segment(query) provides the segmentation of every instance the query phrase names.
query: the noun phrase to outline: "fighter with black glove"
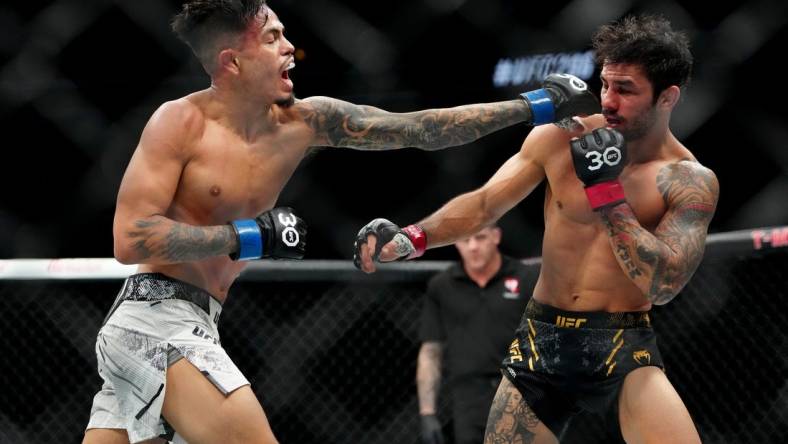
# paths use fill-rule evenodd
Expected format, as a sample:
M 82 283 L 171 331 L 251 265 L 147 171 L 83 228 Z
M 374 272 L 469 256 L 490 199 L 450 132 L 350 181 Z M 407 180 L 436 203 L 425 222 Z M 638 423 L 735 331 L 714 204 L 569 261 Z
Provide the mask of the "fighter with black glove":
M 530 125 L 537 125 L 556 122 L 576 116 L 592 115 L 600 112 L 600 104 L 595 95 L 589 91 L 587 84 L 579 78 L 569 74 L 550 74 L 544 80 L 542 89 L 535 90 L 520 94 L 528 106 L 531 112 Z
M 305 251 L 307 225 L 300 217 L 296 216 L 292 208 L 284 207 L 279 207 L 264 212 L 253 219 L 246 219 L 236 220 L 230 223 L 233 228 L 238 240 L 238 251 L 229 256 L 234 260 L 247 260 L 265 258 L 302 259 Z
M 373 235 L 376 239 L 375 249 L 372 257 L 373 261 L 377 261 L 379 257 L 382 247 L 393 240 L 395 245 L 395 251 L 400 259 L 412 259 L 423 255 L 427 246 L 427 242 L 426 235 L 422 228 L 417 225 L 411 225 L 401 228 L 387 219 L 379 218 L 370 222 L 359 230 L 354 245 L 354 250 L 353 259 L 354 265 L 361 270 L 361 255 L 360 250 L 362 245 L 366 244 L 369 235 Z
M 579 138 L 573 138 L 570 142 L 570 148 L 576 174 L 584 184 L 587 197 L 591 206 L 594 211 L 607 206 L 611 206 L 625 201 L 626 197 L 618 178 L 626 163 L 626 146 L 623 136 L 618 131 L 608 128 L 599 128 Z

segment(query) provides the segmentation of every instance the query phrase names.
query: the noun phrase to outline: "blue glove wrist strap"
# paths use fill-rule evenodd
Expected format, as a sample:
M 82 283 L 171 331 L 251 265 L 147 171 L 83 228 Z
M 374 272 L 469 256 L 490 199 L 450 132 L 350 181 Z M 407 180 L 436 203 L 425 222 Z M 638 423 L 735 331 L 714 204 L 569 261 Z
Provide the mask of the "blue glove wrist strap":
M 545 89 L 539 89 L 520 94 L 526 101 L 529 104 L 532 116 L 532 125 L 539 125 L 553 122 L 555 118 L 555 112 L 552 100 Z
M 262 234 L 260 228 L 254 219 L 243 219 L 234 221 L 231 223 L 237 234 L 239 246 L 237 256 L 237 260 L 243 260 L 258 259 L 262 257 L 263 251 Z

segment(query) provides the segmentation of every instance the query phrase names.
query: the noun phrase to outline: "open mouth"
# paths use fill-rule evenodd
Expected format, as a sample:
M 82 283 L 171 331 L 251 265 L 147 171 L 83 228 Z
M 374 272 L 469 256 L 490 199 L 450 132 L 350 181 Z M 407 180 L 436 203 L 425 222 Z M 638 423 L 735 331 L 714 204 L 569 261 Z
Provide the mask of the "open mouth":
M 293 81 L 289 77 L 289 70 L 295 67 L 295 63 L 291 60 L 283 69 L 280 74 L 281 82 L 282 80 L 281 86 L 283 90 L 287 93 L 292 93 L 293 89 Z
M 295 63 L 292 61 L 288 63 L 288 64 L 283 71 L 282 70 L 281 76 L 283 80 L 289 80 L 289 70 L 293 69 L 295 67 Z

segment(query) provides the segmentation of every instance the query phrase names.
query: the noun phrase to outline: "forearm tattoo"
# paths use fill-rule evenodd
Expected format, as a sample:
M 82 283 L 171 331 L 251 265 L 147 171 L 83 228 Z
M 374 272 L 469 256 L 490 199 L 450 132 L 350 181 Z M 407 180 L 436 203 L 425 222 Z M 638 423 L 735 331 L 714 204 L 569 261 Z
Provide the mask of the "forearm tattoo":
M 669 208 L 653 234 L 642 227 L 628 204 L 622 204 L 600 211 L 607 228 L 613 249 L 620 264 L 628 275 L 644 292 L 654 304 L 666 304 L 684 287 L 696 270 L 703 256 L 707 229 L 713 215 L 719 193 L 718 183 L 712 172 L 692 162 L 680 162 L 663 167 L 657 175 L 656 184 Z
M 435 150 L 468 143 L 492 132 L 530 119 L 530 112 L 521 99 L 495 103 L 469 105 L 445 109 L 434 109 L 408 113 L 391 113 L 373 107 L 353 104 L 330 98 L 312 98 L 297 108 L 305 121 L 326 144 L 330 146 L 377 150 L 407 147 L 416 147 L 428 150 Z
M 520 393 L 505 377 L 496 394 L 491 407 L 485 433 L 484 444 L 529 444 L 534 443 L 536 437 L 535 430 L 540 420 L 523 399 Z
M 140 262 L 151 259 L 174 263 L 181 262 L 195 261 L 232 252 L 237 246 L 237 241 L 234 234 L 229 226 L 213 226 L 201 227 L 175 222 L 160 216 L 138 220 L 134 224 L 134 228 L 127 233 L 128 237 L 133 240 L 133 246 Z
M 667 246 L 663 245 L 650 233 L 640 226 L 629 204 L 623 203 L 601 211 L 603 220 L 607 228 L 612 247 L 618 261 L 631 280 L 642 289 L 649 299 L 655 304 L 666 303 L 676 294 L 652 293 L 658 282 L 665 282 L 669 278 L 666 268 L 666 259 L 669 254 Z
M 442 351 L 441 344 L 432 342 L 425 342 L 422 346 L 418 357 L 417 368 L 417 387 L 420 409 L 422 411 L 436 412 L 436 408 L 439 386 L 440 388 Z

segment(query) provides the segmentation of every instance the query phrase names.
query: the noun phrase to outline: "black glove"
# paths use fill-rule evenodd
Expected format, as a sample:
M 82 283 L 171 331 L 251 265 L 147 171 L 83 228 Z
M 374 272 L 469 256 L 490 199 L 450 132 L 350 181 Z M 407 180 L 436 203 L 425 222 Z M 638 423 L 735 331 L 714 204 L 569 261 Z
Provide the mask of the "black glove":
M 230 255 L 232 260 L 245 260 L 263 258 L 303 259 L 306 239 L 307 225 L 303 220 L 294 214 L 294 209 L 286 207 L 278 207 L 262 213 L 254 219 L 235 220 L 231 224 L 237 237 L 239 248 L 237 252 Z
M 606 128 L 599 128 L 579 138 L 573 138 L 570 142 L 571 153 L 576 173 L 579 179 L 584 183 L 586 194 L 593 210 L 596 210 L 603 207 L 617 204 L 625 201 L 625 195 L 618 178 L 626 163 L 626 146 L 623 136 L 617 130 Z
M 542 89 L 527 92 L 520 95 L 528 105 L 532 115 L 531 120 L 531 125 L 538 125 L 555 122 L 575 116 L 593 115 L 600 112 L 601 108 L 599 102 L 594 94 L 590 92 L 584 81 L 572 75 L 566 74 L 550 74 L 545 78 Z
M 422 444 L 443 444 L 444 440 L 442 432 L 442 428 L 437 416 L 433 414 L 421 415 L 421 440 Z
M 360 230 L 354 243 L 354 250 L 353 259 L 354 265 L 361 270 L 361 263 L 360 250 L 362 245 L 366 244 L 368 235 L 374 235 L 377 239 L 374 253 L 372 259 L 377 261 L 382 248 L 386 244 L 395 239 L 397 244 L 396 251 L 401 259 L 410 259 L 418 257 L 422 255 L 426 249 L 426 236 L 422 228 L 416 225 L 411 225 L 401 228 L 387 219 L 379 218 L 370 222 Z

